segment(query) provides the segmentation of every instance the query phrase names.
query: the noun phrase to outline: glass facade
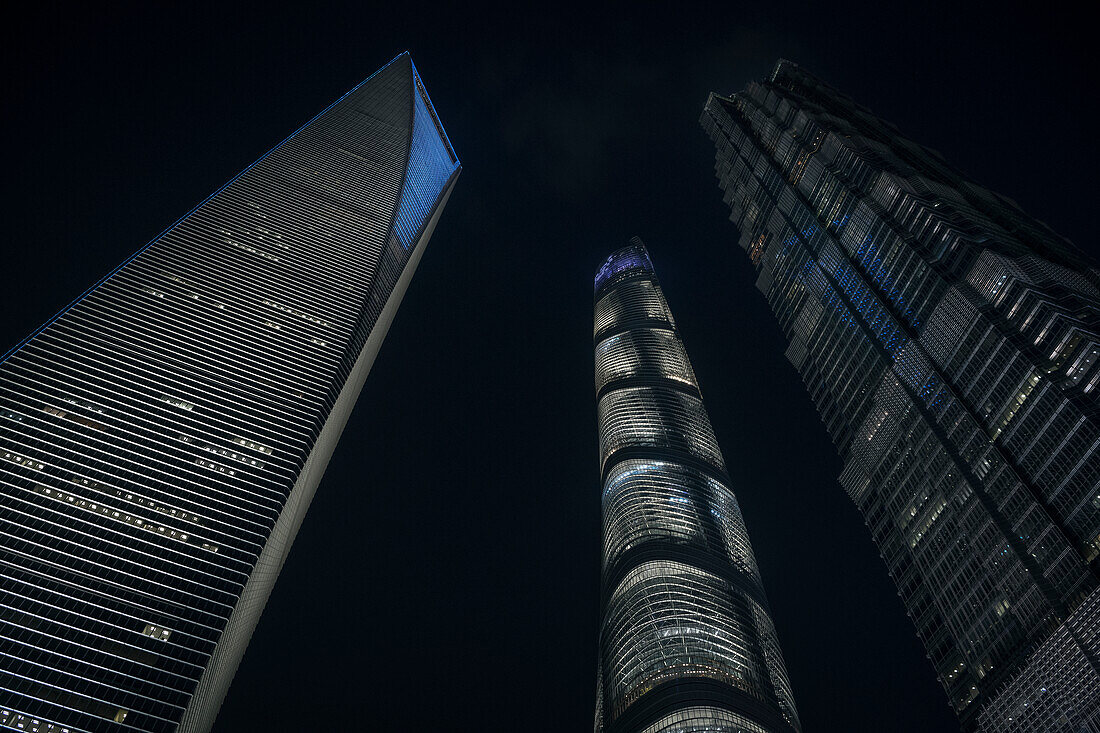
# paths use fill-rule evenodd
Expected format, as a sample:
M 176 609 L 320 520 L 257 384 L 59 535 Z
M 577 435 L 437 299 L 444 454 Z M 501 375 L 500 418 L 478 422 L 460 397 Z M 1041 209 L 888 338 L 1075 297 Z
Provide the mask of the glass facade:
M 0 729 L 60 732 L 129 730 L 155 732 L 208 730 L 211 725 L 345 422 L 457 177 L 459 164 L 408 54 L 402 54 L 314 118 L 124 263 L 0 360 Z
M 945 691 L 966 730 L 1100 731 L 1097 562 L 1100 551 L 1100 364 L 1100 270 L 1067 241 L 1021 211 L 1013 202 L 968 180 L 934 152 L 909 141 L 892 126 L 790 62 L 780 60 L 770 78 L 729 97 L 711 94 L 700 121 L 716 145 L 716 173 L 744 249 L 758 273 L 757 282 L 790 342 L 787 357 L 799 371 L 845 464 L 839 481 L 862 513 Z
M 778 641 L 744 523 L 691 366 L 643 244 L 638 239 L 611 255 L 595 277 L 595 317 L 596 384 L 603 486 L 603 584 L 602 619 L 595 730 L 620 733 L 688 733 L 692 731 L 775 733 L 801 730 Z

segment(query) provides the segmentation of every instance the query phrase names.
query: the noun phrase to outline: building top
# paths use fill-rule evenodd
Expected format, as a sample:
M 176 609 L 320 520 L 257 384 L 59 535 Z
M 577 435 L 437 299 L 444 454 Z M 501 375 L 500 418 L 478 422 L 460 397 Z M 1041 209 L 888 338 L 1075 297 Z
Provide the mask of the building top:
M 596 273 L 594 285 L 597 298 L 603 289 L 611 285 L 641 272 L 653 273 L 653 267 L 647 251 L 640 237 L 635 236 L 630 241 L 629 245 L 613 252 L 606 260 Z

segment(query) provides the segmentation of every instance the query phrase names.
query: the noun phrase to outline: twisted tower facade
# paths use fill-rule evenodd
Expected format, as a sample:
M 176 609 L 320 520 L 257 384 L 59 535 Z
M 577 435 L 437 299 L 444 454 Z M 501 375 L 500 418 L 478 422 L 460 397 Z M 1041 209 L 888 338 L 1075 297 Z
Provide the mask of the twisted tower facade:
M 789 682 L 749 539 L 693 371 L 644 245 L 636 237 L 629 246 L 612 253 L 595 277 L 595 373 L 601 461 L 603 529 L 602 618 L 595 730 L 607 733 L 681 733 L 703 730 L 719 733 L 788 733 L 800 730 Z
M 1072 244 L 1020 210 L 1013 202 L 978 185 L 947 164 L 942 156 L 903 137 L 898 130 L 792 63 L 780 61 L 771 77 L 729 97 L 711 94 L 700 121 L 716 145 L 716 173 L 762 290 L 790 342 L 787 357 L 802 375 L 845 465 L 839 481 L 862 513 L 949 700 L 965 728 L 986 731 L 1100 731 L 1100 594 L 1097 577 L 1100 544 L 1100 270 Z

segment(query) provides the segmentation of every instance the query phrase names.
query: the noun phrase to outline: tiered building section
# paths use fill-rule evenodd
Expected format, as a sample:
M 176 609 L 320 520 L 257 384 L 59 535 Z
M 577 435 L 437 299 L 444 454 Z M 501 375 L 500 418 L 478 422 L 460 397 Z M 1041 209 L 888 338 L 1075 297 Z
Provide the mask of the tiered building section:
M 603 593 L 596 731 L 611 733 L 668 733 L 706 730 L 716 733 L 789 733 L 800 729 L 786 671 L 746 529 L 689 360 L 643 244 L 638 239 L 610 256 L 595 278 L 595 369 L 603 493 Z
M 993 731 L 1100 730 L 1097 564 L 1100 536 L 1100 273 L 1074 246 L 1003 198 L 970 181 L 933 152 L 906 139 L 894 128 L 790 62 L 780 61 L 770 79 L 729 97 L 710 95 L 701 122 L 717 146 L 717 177 L 763 291 L 790 343 L 787 356 L 801 374 L 846 465 L 839 481 L 863 514 L 946 693 L 966 728 Z

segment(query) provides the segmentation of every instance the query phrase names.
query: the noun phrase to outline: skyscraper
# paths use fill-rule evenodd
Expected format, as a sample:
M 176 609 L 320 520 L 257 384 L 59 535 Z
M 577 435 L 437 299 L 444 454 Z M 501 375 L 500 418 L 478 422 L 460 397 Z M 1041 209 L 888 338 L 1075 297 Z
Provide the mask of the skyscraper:
M 780 61 L 770 78 L 730 97 L 710 95 L 700 121 L 717 146 L 716 173 L 763 292 L 791 343 L 786 355 L 802 375 L 845 465 L 839 481 L 862 513 L 945 691 L 965 729 L 989 731 L 1100 730 L 1100 594 L 1097 589 L 1100 524 L 1100 271 L 1066 240 L 1022 212 L 1013 202 L 978 185 L 947 164 L 939 154 L 905 139 L 898 130 L 790 62 Z
M 635 237 L 629 246 L 612 253 L 595 277 L 595 377 L 600 441 L 603 525 L 602 617 L 595 730 L 610 733 L 667 733 L 705 730 L 726 733 L 774 733 L 800 730 L 789 682 L 760 577 L 739 508 L 690 363 L 643 243 Z
M 0 364 L 0 727 L 28 731 L 201 731 L 210 727 L 339 436 L 461 168 L 408 53 L 400 55 L 310 121 L 143 248 L 5 356 Z M 307 726 L 310 711 L 292 711 Z

